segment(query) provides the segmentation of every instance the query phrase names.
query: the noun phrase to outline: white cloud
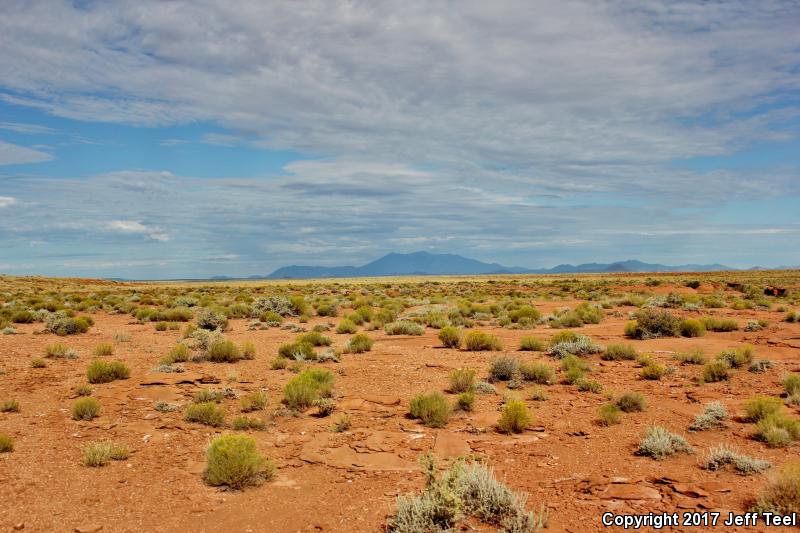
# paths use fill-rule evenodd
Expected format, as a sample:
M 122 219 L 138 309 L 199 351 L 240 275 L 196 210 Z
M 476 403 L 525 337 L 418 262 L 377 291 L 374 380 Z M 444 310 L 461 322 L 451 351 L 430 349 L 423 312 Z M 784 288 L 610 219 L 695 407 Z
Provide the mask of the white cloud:
M 48 127 L 33 124 L 9 122 L 0 122 L 0 128 L 18 133 L 27 134 L 49 134 L 56 133 L 56 130 Z
M 143 234 L 151 239 L 162 242 L 166 242 L 170 240 L 169 235 L 158 228 L 147 226 L 137 221 L 127 220 L 113 220 L 115 221 L 108 222 L 106 226 L 109 230 L 122 233 Z
M 0 165 L 10 165 L 36 163 L 48 161 L 54 159 L 51 155 L 47 153 L 22 146 L 5 142 L 0 139 Z
M 0 196 L 0 208 L 4 208 L 14 204 L 16 203 L 16 199 L 12 197 Z

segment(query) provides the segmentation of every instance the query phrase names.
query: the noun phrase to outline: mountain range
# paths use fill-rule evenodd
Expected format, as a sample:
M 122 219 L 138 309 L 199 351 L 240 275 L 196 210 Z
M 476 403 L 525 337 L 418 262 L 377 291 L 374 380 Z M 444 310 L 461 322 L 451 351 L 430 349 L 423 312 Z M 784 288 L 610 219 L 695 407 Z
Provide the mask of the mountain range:
M 453 254 L 437 254 L 422 251 L 406 254 L 390 253 L 376 260 L 361 266 L 336 266 L 332 267 L 292 265 L 280 268 L 268 275 L 266 279 L 294 279 L 391 276 L 416 275 L 479 275 L 502 274 L 542 274 L 628 272 L 700 272 L 730 270 L 736 269 L 720 264 L 701 265 L 697 264 L 689 264 L 673 266 L 647 263 L 635 260 L 630 260 L 608 263 L 563 264 L 547 269 L 532 269 L 520 267 L 510 267 L 495 263 L 488 263 Z M 251 276 L 251 279 L 265 279 L 259 276 Z M 225 279 L 223 276 L 214 279 Z

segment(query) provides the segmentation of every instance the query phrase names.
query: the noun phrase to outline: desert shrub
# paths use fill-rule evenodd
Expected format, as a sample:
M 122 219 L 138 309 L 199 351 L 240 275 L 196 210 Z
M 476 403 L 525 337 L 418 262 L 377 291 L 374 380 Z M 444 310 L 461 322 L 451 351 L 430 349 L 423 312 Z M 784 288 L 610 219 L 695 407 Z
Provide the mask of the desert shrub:
M 663 365 L 653 362 L 642 368 L 640 374 L 642 378 L 649 380 L 660 380 L 664 376 L 668 369 Z
M 331 338 L 326 336 L 321 333 L 317 331 L 312 331 L 301 335 L 295 340 L 298 342 L 311 344 L 311 345 L 316 347 L 323 346 L 330 346 L 332 342 Z
M 640 412 L 646 410 L 646 401 L 643 395 L 638 392 L 629 392 L 622 395 L 617 399 L 616 404 L 622 411 L 627 413 L 634 412 Z
M 525 363 L 520 364 L 519 369 L 520 375 L 524 380 L 539 384 L 548 384 L 553 383 L 555 374 L 554 369 L 545 363 L 537 362 Z
M 780 398 L 764 396 L 756 396 L 746 402 L 744 406 L 745 412 L 745 420 L 752 422 L 757 422 L 769 415 L 783 411 L 783 403 Z
M 44 359 L 40 358 L 34 358 L 31 362 L 30 364 L 31 368 L 45 368 L 47 367 L 47 363 Z
M 73 404 L 72 411 L 72 418 L 75 420 L 91 420 L 99 414 L 101 407 L 99 402 L 95 399 L 91 397 L 84 397 L 79 399 Z
M 646 429 L 644 438 L 640 441 L 637 455 L 641 455 L 651 457 L 656 460 L 660 460 L 677 453 L 692 453 L 692 448 L 684 438 L 670 432 L 665 428 L 658 426 L 652 426 Z
M 700 350 L 691 350 L 693 351 L 679 353 L 674 356 L 675 359 L 683 364 L 702 365 L 706 363 L 707 359 L 704 353 Z
M 184 419 L 189 422 L 194 422 L 214 427 L 219 427 L 224 425 L 225 411 L 222 407 L 211 401 L 196 403 L 187 406 L 184 415 Z
M 285 369 L 288 365 L 288 359 L 285 357 L 278 356 L 271 361 L 270 366 L 271 370 L 278 370 Z
M 85 445 L 82 450 L 84 465 L 92 467 L 99 467 L 103 466 L 112 460 L 120 461 L 128 458 L 130 453 L 127 445 L 121 443 L 107 442 L 95 442 Z
M 739 330 L 737 321 L 733 319 L 720 319 L 712 317 L 705 317 L 701 319 L 705 327 L 708 331 L 719 332 L 727 332 Z
M 705 407 L 704 412 L 696 416 L 689 428 L 692 431 L 701 431 L 711 429 L 720 429 L 726 427 L 725 421 L 728 419 L 728 413 L 724 406 L 718 401 L 712 401 Z
M 502 344 L 500 340 L 497 336 L 481 331 L 470 331 L 466 336 L 464 340 L 464 348 L 468 351 L 498 351 L 502 349 Z
M 239 349 L 232 340 L 217 340 L 210 345 L 204 357 L 209 361 L 212 362 L 224 363 L 222 362 L 230 363 L 239 361 L 242 357 L 242 355 Z
M 449 377 L 449 391 L 456 393 L 472 391 L 475 386 L 476 379 L 475 377 L 476 373 L 474 369 L 459 368 L 450 372 Z
M 411 399 L 409 411 L 411 417 L 419 420 L 425 425 L 429 427 L 444 427 L 448 420 L 450 415 L 450 407 L 445 397 L 440 392 L 434 392 L 429 394 L 420 394 L 415 396 Z
M 216 402 L 218 403 L 227 398 L 236 398 L 237 396 L 236 392 L 229 388 L 218 390 L 203 388 L 194 395 L 193 400 L 195 403 Z
M 794 460 L 783 465 L 777 473 L 760 492 L 751 510 L 761 513 L 771 512 L 781 515 L 790 515 L 800 512 L 800 461 Z
M 0 453 L 8 453 L 13 452 L 14 448 L 14 442 L 13 438 L 9 436 L 4 434 L 0 434 Z
M 360 333 L 355 335 L 350 339 L 345 347 L 345 353 L 363 353 L 371 350 L 374 342 L 370 337 L 363 333 Z
M 18 401 L 14 399 L 10 399 L 4 401 L 0 406 L 0 412 L 13 413 L 20 413 L 20 405 Z
M 323 369 L 310 369 L 303 372 L 291 379 L 284 388 L 284 402 L 290 409 L 299 410 L 305 409 L 312 406 L 317 399 L 331 396 L 333 387 L 334 377 L 330 371 Z
M 318 316 L 327 317 L 333 317 L 337 316 L 338 310 L 336 304 L 330 301 L 320 301 L 316 306 L 316 312 Z
M 724 361 L 732 368 L 738 368 L 751 363 L 755 355 L 755 349 L 750 345 L 741 347 L 728 349 L 720 353 L 717 358 L 719 360 Z
M 500 530 L 512 533 L 535 533 L 545 526 L 547 517 L 544 511 L 537 515 L 525 510 L 526 501 L 524 496 L 513 492 L 504 485 L 495 480 L 491 470 L 477 464 L 465 466 L 459 461 L 440 477 L 436 476 L 435 460 L 423 455 L 423 466 L 429 478 L 424 492 L 417 496 L 400 496 L 397 500 L 397 511 L 390 520 L 387 528 L 390 533 L 411 533 L 451 531 L 462 517 L 474 517 L 484 522 L 497 526 Z
M 505 433 L 518 433 L 526 429 L 532 419 L 527 406 L 524 401 L 518 400 L 512 400 L 504 404 L 498 424 L 498 431 Z
M 562 341 L 551 345 L 550 354 L 554 357 L 560 359 L 570 354 L 578 356 L 584 356 L 599 353 L 605 351 L 605 347 L 594 343 L 590 337 L 582 335 L 578 335 L 572 341 Z
M 755 373 L 760 373 L 764 372 L 768 369 L 772 368 L 773 364 L 770 360 L 763 359 L 758 361 L 753 361 L 748 368 L 748 371 Z
M 214 331 L 224 331 L 228 325 L 228 320 L 226 316 L 213 310 L 213 309 L 204 308 L 198 312 L 195 320 L 198 327 L 205 330 Z
M 322 417 L 326 417 L 332 414 L 336 407 L 336 401 L 331 398 L 319 398 L 313 402 L 313 406 L 317 407 L 318 412 L 318 416 Z
M 561 343 L 572 342 L 577 340 L 581 336 L 576 333 L 570 330 L 566 330 L 557 333 L 552 336 L 549 342 L 551 347 Z
M 535 308 L 529 305 L 524 305 L 508 312 L 508 318 L 514 323 L 518 323 L 522 321 L 529 323 L 535 323 L 541 317 L 541 313 Z
M 781 410 L 766 415 L 758 420 L 754 437 L 758 440 L 764 441 L 771 447 L 784 447 L 800 438 L 800 421 L 791 417 Z
M 275 467 L 273 463 L 257 452 L 255 439 L 245 435 L 224 435 L 214 439 L 206 450 L 207 465 L 204 474 L 204 478 L 209 485 L 216 486 L 224 485 L 234 489 L 242 489 L 248 486 L 256 486 L 274 477 Z
M 475 393 L 471 391 L 460 393 L 457 399 L 457 408 L 463 411 L 471 412 L 473 410 L 475 401 Z
M 402 320 L 395 322 L 387 323 L 384 327 L 384 331 L 389 335 L 410 335 L 419 336 L 424 333 L 424 327 L 417 323 L 410 321 Z
M 710 383 L 728 380 L 729 378 L 729 365 L 724 361 L 718 360 L 707 363 L 703 368 L 702 381 L 706 383 Z
M 627 325 L 625 332 L 629 337 L 640 339 L 645 339 L 661 337 L 671 337 L 676 336 L 680 333 L 681 319 L 664 310 L 650 309 L 644 309 L 636 312 L 634 316 L 635 320 Z
M 726 446 L 722 445 L 711 449 L 702 463 L 702 468 L 713 471 L 723 470 L 727 465 L 733 465 L 735 470 L 742 475 L 750 475 L 763 472 L 772 466 L 768 461 L 756 459 L 736 452 Z
M 112 361 L 94 360 L 87 366 L 87 379 L 89 383 L 94 384 L 106 383 L 121 379 L 127 379 L 130 375 L 130 369 L 123 363 L 119 361 Z
M 497 391 L 494 385 L 486 381 L 478 381 L 475 386 L 475 392 L 481 394 L 496 394 Z
M 510 356 L 500 356 L 490 360 L 489 377 L 490 381 L 508 381 L 512 379 L 519 370 L 520 363 L 517 358 Z
M 546 343 L 542 340 L 536 337 L 532 336 L 524 336 L 520 341 L 520 351 L 531 351 L 542 352 L 546 350 Z
M 303 342 L 284 343 L 279 347 L 278 356 L 282 358 L 297 360 L 301 361 L 304 360 L 314 360 L 318 358 L 311 344 Z
M 680 332 L 682 336 L 687 337 L 701 337 L 706 334 L 706 329 L 704 324 L 700 320 L 694 319 L 683 319 L 680 324 Z
M 574 355 L 570 354 L 563 358 L 561 363 L 564 374 L 564 382 L 568 384 L 572 384 L 584 378 L 585 373 L 589 371 L 589 364 Z
M 164 413 L 172 412 L 176 411 L 180 408 L 177 404 L 173 404 L 163 401 L 158 401 L 154 403 L 153 407 L 156 411 Z
M 336 433 L 340 433 L 346 431 L 351 427 L 352 423 L 352 419 L 351 415 L 345 413 L 341 415 L 337 421 L 331 426 L 331 431 Z
M 608 426 L 620 423 L 621 419 L 621 409 L 615 404 L 606 404 L 601 406 L 598 413 L 598 423 L 603 426 Z
M 268 400 L 266 394 L 261 391 L 256 391 L 242 397 L 240 400 L 240 407 L 241 411 L 246 413 L 265 409 Z
M 48 345 L 45 349 L 45 357 L 50 358 L 73 359 L 77 358 L 77 352 L 63 344 L 57 343 L 56 344 Z
M 84 316 L 75 318 L 66 316 L 56 313 L 50 315 L 45 319 L 46 331 L 53 333 L 60 336 L 64 336 L 85 333 L 93 324 L 93 320 L 89 317 Z
M 251 430 L 260 431 L 265 429 L 266 425 L 264 421 L 260 419 L 242 415 L 234 418 L 231 423 L 232 428 L 237 431 L 246 431 Z
M 160 360 L 161 364 L 170 365 L 179 362 L 187 362 L 190 356 L 190 352 L 187 346 L 183 344 L 177 344 L 173 346 L 165 357 Z
M 609 361 L 620 360 L 635 360 L 637 356 L 636 350 L 632 345 L 626 344 L 614 344 L 607 346 L 606 351 L 601 355 L 601 359 Z
M 160 321 L 162 322 L 157 322 L 154 327 L 155 330 L 160 332 L 167 331 L 168 327 L 168 323 L 166 322 Z
M 447 348 L 460 348 L 462 340 L 462 332 L 459 328 L 451 326 L 446 326 L 439 331 L 438 338 L 442 343 L 443 346 Z
M 783 381 L 783 385 L 787 395 L 792 396 L 800 392 L 800 374 L 793 373 L 795 374 L 790 374 L 784 377 Z
M 77 386 L 73 389 L 75 394 L 79 396 L 88 396 L 92 394 L 93 390 L 88 384 L 82 384 L 84 385 L 79 385 Z
M 353 334 L 357 332 L 358 328 L 356 324 L 351 320 L 346 318 L 339 322 L 336 328 L 336 333 L 341 334 Z
M 242 345 L 240 350 L 240 354 L 242 359 L 251 360 L 255 358 L 256 352 L 256 348 L 254 343 L 250 341 L 245 341 Z
M 592 380 L 584 378 L 582 378 L 575 381 L 574 383 L 577 387 L 578 391 L 583 392 L 587 392 L 598 393 L 602 392 L 603 388 L 602 384 L 596 380 Z
M 794 323 L 800 321 L 800 313 L 798 313 L 794 311 L 789 311 L 786 316 L 785 315 L 784 321 L 790 323 Z
M 12 313 L 10 322 L 18 324 L 29 324 L 34 322 L 36 318 L 33 313 L 27 310 L 18 310 Z

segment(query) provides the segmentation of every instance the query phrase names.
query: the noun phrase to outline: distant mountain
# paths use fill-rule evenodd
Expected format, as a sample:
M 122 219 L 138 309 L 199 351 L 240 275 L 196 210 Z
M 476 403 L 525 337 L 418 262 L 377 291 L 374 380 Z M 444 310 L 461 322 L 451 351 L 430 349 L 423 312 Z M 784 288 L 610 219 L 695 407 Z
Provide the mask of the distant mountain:
M 697 265 L 693 264 L 674 266 L 644 263 L 640 261 L 630 260 L 606 264 L 602 263 L 589 263 L 577 265 L 563 264 L 550 269 L 531 269 L 519 267 L 509 267 L 496 263 L 487 263 L 453 254 L 434 254 L 426 252 L 416 252 L 407 254 L 391 253 L 360 267 L 349 266 L 327 267 L 294 265 L 280 268 L 269 275 L 266 279 L 293 279 L 422 275 L 477 275 L 500 274 L 522 274 L 526 273 L 539 274 L 628 272 L 662 272 L 735 270 L 729 267 L 717 264 L 707 265 Z

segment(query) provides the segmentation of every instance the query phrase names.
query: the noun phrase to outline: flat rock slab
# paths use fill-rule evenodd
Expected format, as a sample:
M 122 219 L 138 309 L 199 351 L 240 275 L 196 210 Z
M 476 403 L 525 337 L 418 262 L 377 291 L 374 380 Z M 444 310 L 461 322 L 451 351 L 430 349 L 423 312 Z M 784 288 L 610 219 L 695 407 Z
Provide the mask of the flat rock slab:
M 200 373 L 187 371 L 188 372 L 174 373 L 152 372 L 145 375 L 140 382 L 140 386 L 172 385 L 183 384 L 188 384 L 207 381 L 207 376 Z
M 465 456 L 469 455 L 472 451 L 469 445 L 462 436 L 451 432 L 444 431 L 438 433 L 435 438 L 435 443 L 433 448 L 433 452 L 436 456 L 441 458 Z
M 654 488 L 641 485 L 619 484 L 610 484 L 603 492 L 600 496 L 603 499 L 636 500 L 660 500 L 661 496 L 660 492 Z
M 331 440 L 329 435 L 309 441 L 305 444 L 298 458 L 309 463 L 323 464 L 334 468 L 349 469 L 356 469 L 370 471 L 412 471 L 420 469 L 415 463 L 399 457 L 396 453 L 380 451 L 361 453 L 346 445 L 330 447 Z

